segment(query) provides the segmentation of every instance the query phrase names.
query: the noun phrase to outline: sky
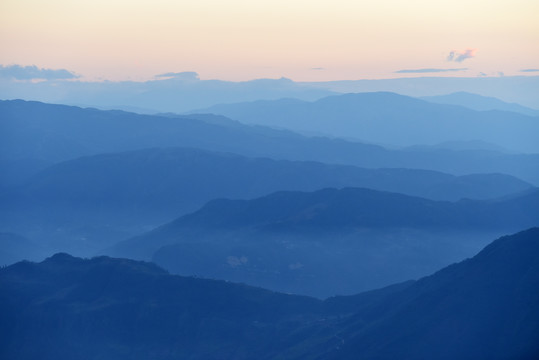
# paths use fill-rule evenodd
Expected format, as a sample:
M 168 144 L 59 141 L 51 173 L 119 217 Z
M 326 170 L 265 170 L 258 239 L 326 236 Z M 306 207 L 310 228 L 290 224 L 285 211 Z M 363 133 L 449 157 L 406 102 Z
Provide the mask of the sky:
M 484 76 L 539 75 L 539 0 L 461 0 L 445 1 L 423 0 L 379 0 L 375 1 L 315 0 L 97 0 L 89 1 L 67 0 L 1 0 L 0 5 L 0 66 L 16 65 L 69 71 L 81 80 L 148 80 L 161 73 L 195 71 L 203 79 L 216 79 L 240 81 L 258 78 L 288 78 L 298 81 L 322 81 L 352 79 L 378 79 L 420 76 Z

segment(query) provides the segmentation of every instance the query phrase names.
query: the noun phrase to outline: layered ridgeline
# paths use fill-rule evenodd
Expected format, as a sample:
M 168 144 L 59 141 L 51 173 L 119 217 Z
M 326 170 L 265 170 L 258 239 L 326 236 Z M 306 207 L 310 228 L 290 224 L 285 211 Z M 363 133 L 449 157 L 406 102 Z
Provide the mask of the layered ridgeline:
M 531 185 L 514 177 L 498 174 L 483 174 L 456 176 L 433 171 L 404 169 L 370 169 L 322 163 L 251 158 L 231 154 L 184 148 L 153 149 L 89 156 L 60 163 L 40 172 L 19 186 L 13 186 L 0 193 L 0 228 L 39 240 L 51 252 L 68 251 L 78 255 L 88 256 L 116 241 L 141 233 L 190 212 L 196 211 L 207 202 L 216 198 L 252 199 L 280 190 L 313 191 L 328 187 L 365 187 L 442 200 L 457 200 L 463 198 L 485 199 L 503 196 L 531 189 Z M 15 260 L 35 258 L 28 253 L 21 253 Z
M 7 359 L 146 359 L 150 358 L 171 359 L 381 359 L 536 359 L 539 353 L 539 229 L 535 228 L 496 240 L 473 258 L 446 268 L 428 277 L 379 290 L 348 297 L 336 297 L 323 301 L 310 298 L 281 294 L 230 283 L 169 275 L 152 264 L 104 257 L 84 260 L 60 253 L 40 263 L 21 262 L 0 270 L 0 357 Z
M 425 275 L 441 267 L 472 255 L 494 236 L 539 224 L 539 192 L 535 190 L 522 195 L 495 201 L 481 201 L 465 200 L 454 202 L 436 201 L 393 193 L 358 188 L 328 189 L 312 192 L 280 192 L 252 200 L 213 200 L 195 213 L 189 214 L 145 234 L 119 243 L 105 254 L 153 261 L 175 273 L 236 281 L 280 291 L 324 297 L 339 294 L 350 294 Z
M 362 141 L 403 146 L 436 143 L 457 140 L 479 140 L 489 142 L 521 152 L 535 153 L 539 152 L 538 138 L 539 128 L 539 117 L 504 111 L 476 111 L 465 107 L 435 103 L 387 92 L 363 93 L 330 96 L 313 102 L 292 99 L 272 100 L 264 100 L 246 103 L 218 105 L 198 111 L 223 115 L 250 124 L 256 124 L 283 128 L 310 134 L 322 134 L 340 137 L 361 139 Z
M 485 111 L 496 110 L 513 112 L 531 116 L 539 116 L 539 110 L 523 106 L 516 103 L 508 103 L 493 97 L 488 97 L 466 92 L 456 92 L 446 95 L 428 96 L 420 97 L 420 99 L 435 103 L 463 106 L 478 111 Z
M 537 169 L 539 155 L 507 154 L 481 150 L 453 151 L 441 149 L 389 150 L 382 147 L 337 139 L 301 136 L 288 131 L 281 131 L 259 126 L 247 126 L 223 117 L 209 115 L 171 116 L 150 116 L 117 111 L 105 111 L 16 100 L 12 101 L 0 101 L 0 166 L 9 170 L 9 176 L 3 175 L 6 171 L 0 171 L 0 186 L 19 180 L 31 172 L 31 165 L 37 170 L 43 169 L 44 163 L 52 163 L 81 156 L 158 147 L 191 147 L 209 150 L 229 152 L 251 157 L 268 157 L 276 159 L 307 160 L 374 168 L 413 168 L 435 170 L 458 175 L 481 173 L 505 173 L 539 185 L 539 173 Z M 534 137 L 537 132 L 532 128 L 522 137 L 514 137 L 524 145 L 529 137 Z M 460 135 L 449 140 L 466 140 L 470 135 L 464 127 Z M 405 133 L 395 128 L 390 131 L 404 138 Z M 515 129 L 521 129 L 520 120 L 512 119 Z M 384 106 L 389 109 L 394 108 L 390 100 Z M 367 141 L 375 141 L 365 136 L 361 136 Z M 534 119 L 525 117 L 527 123 Z M 438 127 L 433 117 L 429 119 Z M 505 135 L 512 136 L 512 130 Z M 413 128 L 412 120 L 409 130 Z

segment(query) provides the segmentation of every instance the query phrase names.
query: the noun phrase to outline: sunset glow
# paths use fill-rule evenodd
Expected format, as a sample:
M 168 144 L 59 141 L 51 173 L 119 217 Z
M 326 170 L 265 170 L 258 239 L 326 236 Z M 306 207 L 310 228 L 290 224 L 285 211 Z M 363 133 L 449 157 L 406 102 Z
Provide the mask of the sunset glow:
M 539 2 L 530 0 L 504 1 L 470 1 L 436 2 L 420 0 L 408 1 L 361 2 L 340 0 L 328 1 L 243 1 L 239 0 L 155 1 L 96 0 L 91 2 L 66 0 L 4 0 L 0 6 L 0 64 L 34 65 L 46 68 L 64 68 L 82 75 L 84 79 L 135 80 L 151 79 L 156 74 L 171 71 L 197 71 L 203 79 L 242 80 L 265 77 L 277 78 L 282 76 L 301 81 L 372 78 L 388 78 L 408 75 L 394 73 L 404 69 L 436 69 L 455 68 L 455 62 L 448 61 L 449 52 L 473 49 L 473 55 L 459 63 L 465 71 L 436 74 L 446 76 L 506 75 L 525 75 L 519 70 L 539 67 Z

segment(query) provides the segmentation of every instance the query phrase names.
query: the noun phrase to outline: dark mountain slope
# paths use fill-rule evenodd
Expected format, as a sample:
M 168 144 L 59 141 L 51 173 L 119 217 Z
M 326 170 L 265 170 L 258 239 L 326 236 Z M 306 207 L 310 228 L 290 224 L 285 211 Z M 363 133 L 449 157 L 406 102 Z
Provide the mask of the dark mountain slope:
M 387 92 L 336 95 L 327 97 L 311 102 L 293 102 L 277 100 L 218 105 L 200 111 L 223 115 L 247 123 L 278 127 L 308 133 L 317 133 L 340 137 L 360 139 L 365 142 L 407 146 L 422 144 L 433 144 L 447 141 L 480 140 L 497 144 L 507 148 L 530 153 L 539 152 L 537 133 L 539 133 L 539 118 L 505 111 L 477 111 L 459 106 L 438 104 Z
M 355 315 L 344 323 L 347 329 L 339 333 L 345 343 L 339 350 L 320 358 L 343 359 L 422 359 L 536 359 L 539 354 L 539 228 L 534 228 L 514 235 L 503 237 L 495 241 L 473 258 L 449 267 L 417 282 L 403 291 Z M 377 313 L 376 319 L 365 326 L 365 319 Z
M 0 291 L 1 335 L 0 356 L 5 359 L 146 359 L 151 358 L 170 359 L 249 358 L 249 354 L 264 354 L 278 351 L 283 334 L 290 333 L 321 311 L 321 302 L 310 298 L 291 296 L 224 282 L 171 276 L 152 264 L 104 257 L 84 260 L 64 254 L 58 254 L 38 264 L 22 262 L 0 270 Z
M 212 115 L 172 116 L 167 115 L 157 116 L 142 115 L 118 111 L 106 111 L 15 100 L 0 102 L 0 161 L 26 161 L 32 159 L 49 162 L 55 162 L 76 158 L 80 156 L 141 149 L 153 147 L 191 147 L 219 151 L 231 152 L 252 157 L 268 157 L 276 159 L 308 160 L 373 168 L 412 168 L 436 170 L 460 175 L 476 173 L 503 173 L 515 176 L 539 185 L 539 173 L 537 169 L 539 155 L 510 155 L 486 151 L 456 151 L 438 150 L 390 151 L 382 147 L 335 139 L 305 137 L 286 131 L 280 131 L 258 126 L 248 126 Z M 534 136 L 531 131 L 527 136 Z
M 39 264 L 22 262 L 0 270 L 0 357 L 14 359 L 172 359 L 395 359 L 412 360 L 425 358 L 437 360 L 454 359 L 536 359 L 539 351 L 539 228 L 535 228 L 496 240 L 473 258 L 451 266 L 423 279 L 353 296 L 332 298 L 325 301 L 275 293 L 230 283 L 169 275 L 152 264 L 102 257 L 86 260 L 59 254 Z

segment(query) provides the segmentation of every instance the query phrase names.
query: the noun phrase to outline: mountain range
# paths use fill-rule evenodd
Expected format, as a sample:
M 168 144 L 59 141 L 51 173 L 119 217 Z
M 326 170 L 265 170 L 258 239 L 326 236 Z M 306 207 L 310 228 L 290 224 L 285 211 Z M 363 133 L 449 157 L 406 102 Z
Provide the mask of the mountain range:
M 479 140 L 496 144 L 519 152 L 534 153 L 539 152 L 538 139 L 536 135 L 539 131 L 539 118 L 505 111 L 476 111 L 460 106 L 435 103 L 387 92 L 334 95 L 310 102 L 295 99 L 265 100 L 243 103 L 218 105 L 195 112 L 220 114 L 245 123 L 276 127 L 304 133 L 356 139 L 366 142 L 397 146 L 430 145 L 442 142 L 458 140 Z
M 539 91 L 539 76 L 469 77 L 445 77 L 427 76 L 386 79 L 352 80 L 312 82 L 296 82 L 286 78 L 272 79 L 258 79 L 238 82 L 200 79 L 197 73 L 191 72 L 164 73 L 148 81 L 80 81 L 75 79 L 68 81 L 20 81 L 4 77 L 0 78 L 0 99 L 24 99 L 83 106 L 91 106 L 103 109 L 119 109 L 136 112 L 182 112 L 197 108 L 201 108 L 220 103 L 235 103 L 262 99 L 269 100 L 289 97 L 307 100 L 314 100 L 328 95 L 341 93 L 387 91 L 415 97 L 447 94 L 464 91 L 500 99 L 507 102 L 515 102 L 531 108 L 539 108 L 539 101 L 537 95 Z
M 536 359 L 539 355 L 539 190 L 539 117 L 529 108 L 467 93 L 431 97 L 445 91 L 440 87 L 423 100 L 386 92 L 336 95 L 327 90 L 368 84 L 364 81 L 301 85 L 287 79 L 233 83 L 199 80 L 196 73 L 169 73 L 158 76 L 159 80 L 137 84 L 64 82 L 49 92 L 52 99 L 68 87 L 73 90 L 67 97 L 109 108 L 121 102 L 128 109 L 141 114 L 17 100 L 0 100 L 0 359 L 321 359 Z M 504 84 L 520 84 L 521 104 L 533 104 L 535 77 L 503 79 L 477 79 L 472 82 L 499 93 Z M 48 83 L 13 82 L 27 96 L 47 89 Z M 177 109 L 206 107 L 217 102 L 229 103 L 212 107 L 212 113 L 176 114 Z M 382 82 L 386 84 L 436 84 L 437 78 Z M 469 80 L 450 78 L 445 85 Z M 281 93 L 302 99 L 278 98 Z M 250 103 L 231 103 L 263 99 Z
M 533 228 L 495 241 L 472 258 L 445 268 L 427 277 L 348 297 L 333 297 L 324 301 L 310 298 L 276 293 L 233 283 L 170 275 L 153 264 L 129 260 L 101 257 L 85 260 L 60 253 L 40 263 L 22 262 L 0 269 L 0 354 L 1 358 L 40 359 L 224 359 L 391 359 L 536 359 L 539 352 L 539 228 Z
M 10 176 L 0 175 L 0 186 L 14 183 L 14 178 L 19 181 L 51 164 L 83 156 L 144 149 L 155 147 L 190 147 L 208 150 L 233 153 L 250 157 L 266 157 L 277 159 L 318 161 L 333 164 L 352 165 L 369 168 L 412 168 L 440 171 L 455 175 L 483 173 L 501 173 L 511 175 L 533 184 L 539 184 L 539 174 L 537 170 L 539 154 L 505 154 L 494 151 L 476 150 L 456 151 L 441 149 L 421 149 L 389 150 L 380 146 L 323 137 L 306 137 L 287 131 L 282 131 L 259 126 L 247 126 L 220 116 L 204 115 L 175 116 L 167 115 L 155 116 L 135 114 L 119 111 L 107 111 L 16 100 L 0 102 L 0 164 L 10 169 Z M 530 131 L 522 140 L 524 145 L 527 138 L 534 137 L 535 133 Z M 411 100 L 429 104 L 415 99 Z
M 494 97 L 509 103 L 517 103 L 535 109 L 539 109 L 539 100 L 537 96 L 539 89 L 539 76 L 470 77 L 449 77 L 422 76 L 418 77 L 412 77 L 388 79 L 379 79 L 347 80 L 309 83 L 305 84 L 318 86 L 337 93 L 347 93 L 370 92 L 389 91 L 404 95 L 416 97 L 444 95 L 463 91 L 487 97 Z
M 419 98 L 427 101 L 435 103 L 463 106 L 478 111 L 485 111 L 496 110 L 513 112 L 535 117 L 539 116 L 539 110 L 526 107 L 516 103 L 508 103 L 500 100 L 494 97 L 483 96 L 467 92 L 460 91 L 445 95 L 429 96 L 424 96 Z
M 422 276 L 453 262 L 471 255 L 485 245 L 489 238 L 522 228 L 539 225 L 539 192 L 535 190 L 521 195 L 493 201 L 462 200 L 457 202 L 436 201 L 393 193 L 357 188 L 327 189 L 312 192 L 279 192 L 252 200 L 213 200 L 196 212 L 183 216 L 145 234 L 120 242 L 104 253 L 109 255 L 154 261 L 174 273 L 237 281 L 280 291 L 322 297 L 363 291 Z
M 455 176 L 434 171 L 406 169 L 367 169 L 350 166 L 325 164 L 316 162 L 280 160 L 265 158 L 249 158 L 233 154 L 186 148 L 169 148 L 165 149 L 148 149 L 83 157 L 53 165 L 31 177 L 18 186 L 11 186 L 0 192 L 2 220 L 0 224 L 10 231 L 27 233 L 38 226 L 42 229 L 51 228 L 52 234 L 47 237 L 59 237 L 57 227 L 77 229 L 83 226 L 87 229 L 79 234 L 85 238 L 91 238 L 90 228 L 117 228 L 132 234 L 167 222 L 178 216 L 197 210 L 207 202 L 216 198 L 250 199 L 281 190 L 312 191 L 328 187 L 365 187 L 440 200 L 457 200 L 463 198 L 487 199 L 499 197 L 532 189 L 532 185 L 511 176 L 499 174 L 482 174 Z M 39 236 L 45 242 L 45 235 L 43 231 Z M 103 238 L 103 232 L 98 232 L 96 236 Z

